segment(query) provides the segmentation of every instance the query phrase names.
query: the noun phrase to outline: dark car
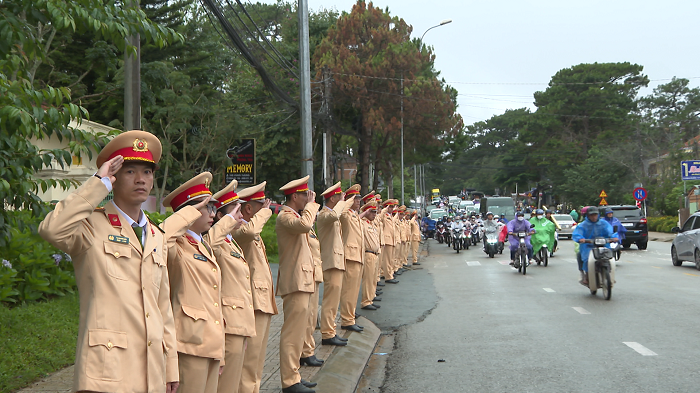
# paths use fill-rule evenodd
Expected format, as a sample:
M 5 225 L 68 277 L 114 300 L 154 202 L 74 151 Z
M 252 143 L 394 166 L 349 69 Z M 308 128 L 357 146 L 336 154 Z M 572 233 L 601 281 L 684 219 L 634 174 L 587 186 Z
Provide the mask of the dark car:
M 612 208 L 614 217 L 618 218 L 623 226 L 627 229 L 625 240 L 621 241 L 624 248 L 629 248 L 634 243 L 637 245 L 638 249 L 643 250 L 647 249 L 648 239 L 648 231 L 647 220 L 642 210 L 634 205 L 612 205 L 608 208 Z

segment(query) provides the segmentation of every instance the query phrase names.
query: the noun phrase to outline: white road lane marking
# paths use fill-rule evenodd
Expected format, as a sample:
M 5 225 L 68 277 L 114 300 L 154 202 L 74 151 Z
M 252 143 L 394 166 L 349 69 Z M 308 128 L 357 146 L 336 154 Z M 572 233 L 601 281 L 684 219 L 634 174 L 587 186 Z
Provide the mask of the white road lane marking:
M 544 291 L 552 293 L 557 292 L 551 288 L 543 288 Z
M 531 276 L 527 276 L 526 274 L 525 278 L 528 279 L 533 279 L 533 277 Z
M 501 264 L 504 265 L 509 265 L 510 263 L 510 261 L 506 260 L 497 261 Z
M 657 356 L 657 353 L 654 352 L 640 344 L 636 342 L 623 342 L 623 345 L 624 344 L 631 348 L 640 354 L 644 356 Z
M 481 263 L 477 261 L 470 261 L 466 262 L 468 266 L 481 266 Z
M 573 309 L 581 314 L 591 314 L 590 312 L 585 309 L 581 307 L 572 307 Z

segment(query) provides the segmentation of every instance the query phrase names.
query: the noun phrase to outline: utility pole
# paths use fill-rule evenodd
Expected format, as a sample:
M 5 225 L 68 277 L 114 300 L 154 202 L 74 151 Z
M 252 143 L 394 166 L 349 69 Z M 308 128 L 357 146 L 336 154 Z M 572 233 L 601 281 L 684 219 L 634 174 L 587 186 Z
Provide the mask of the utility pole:
M 310 189 L 314 190 L 313 177 L 312 134 L 311 100 L 310 85 L 310 58 L 309 35 L 308 12 L 308 0 L 298 0 L 299 43 L 300 69 L 300 103 L 301 125 L 301 172 L 302 176 L 310 175 L 308 184 Z
M 136 48 L 136 55 L 134 56 L 127 51 L 124 56 L 125 65 L 124 70 L 124 127 L 126 131 L 137 129 L 141 129 L 141 108 L 140 104 L 141 98 L 140 82 L 141 84 L 140 71 L 140 36 L 137 34 L 126 38 L 127 44 Z M 139 0 L 131 0 L 127 3 L 130 8 L 139 8 Z
M 404 89 L 403 87 L 404 81 L 403 71 L 401 77 L 401 95 L 400 99 L 401 111 L 401 168 L 401 204 L 405 206 L 404 199 L 404 105 L 403 101 Z
M 334 175 L 330 169 L 332 154 L 332 133 L 330 125 L 332 120 L 331 115 L 332 95 L 330 71 L 327 65 L 322 68 L 323 87 L 324 85 L 323 101 L 321 109 L 324 118 L 325 130 L 323 134 L 324 158 L 323 168 L 324 176 L 324 187 L 329 187 L 333 182 Z

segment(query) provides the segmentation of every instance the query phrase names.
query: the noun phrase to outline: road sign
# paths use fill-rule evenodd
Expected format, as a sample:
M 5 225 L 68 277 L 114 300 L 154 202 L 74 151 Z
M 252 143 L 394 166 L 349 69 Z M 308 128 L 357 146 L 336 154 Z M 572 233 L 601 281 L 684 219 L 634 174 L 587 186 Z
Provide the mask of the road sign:
M 646 199 L 647 197 L 647 190 L 641 187 L 638 187 L 633 190 L 633 195 L 634 199 L 638 201 L 642 201 Z
M 606 198 L 608 196 L 603 189 L 599 195 L 599 198 Z
M 700 160 L 694 160 L 690 161 L 681 161 L 682 180 L 700 180 Z
M 604 197 L 603 196 L 599 204 L 601 206 L 607 206 L 608 204 Z

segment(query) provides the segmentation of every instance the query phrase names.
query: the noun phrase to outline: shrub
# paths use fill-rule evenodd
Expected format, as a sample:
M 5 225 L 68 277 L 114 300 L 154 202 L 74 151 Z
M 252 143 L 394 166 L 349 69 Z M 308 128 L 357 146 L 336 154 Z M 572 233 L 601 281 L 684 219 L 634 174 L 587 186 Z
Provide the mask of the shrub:
M 261 233 L 262 238 L 268 255 L 278 255 L 278 249 L 277 238 L 275 230 L 275 224 L 277 215 L 273 214 L 267 222 L 264 227 Z
M 675 216 L 661 216 L 657 217 L 648 217 L 647 222 L 649 231 L 659 232 L 670 233 L 672 228 L 678 225 L 678 218 Z

